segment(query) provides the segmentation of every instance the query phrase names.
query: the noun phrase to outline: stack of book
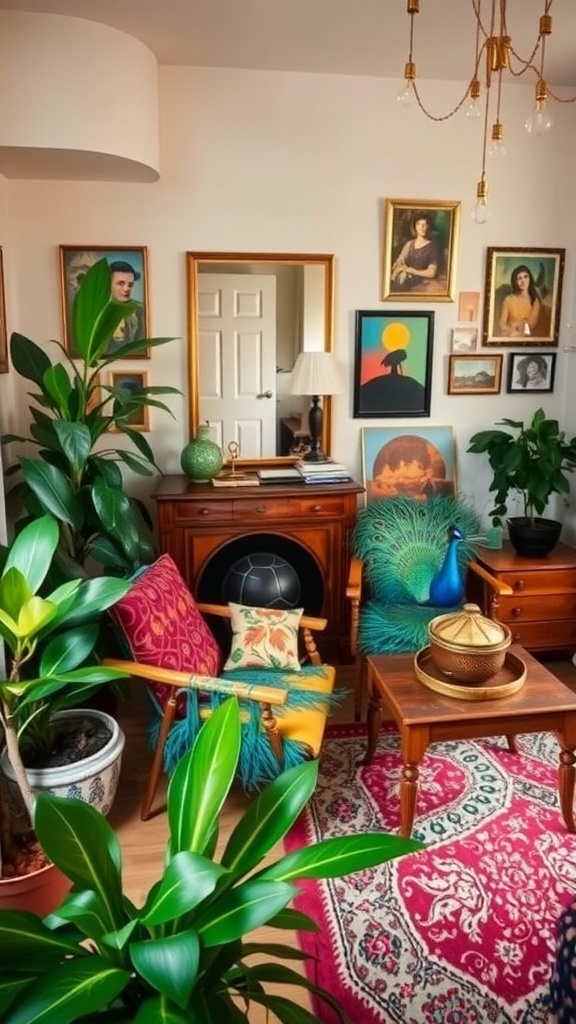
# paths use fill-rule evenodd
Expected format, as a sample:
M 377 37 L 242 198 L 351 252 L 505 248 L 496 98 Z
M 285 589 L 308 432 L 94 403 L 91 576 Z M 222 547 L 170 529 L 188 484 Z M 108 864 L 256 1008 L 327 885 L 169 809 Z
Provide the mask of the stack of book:
M 350 481 L 351 477 L 346 467 L 342 464 L 333 460 L 327 460 L 323 462 L 313 462 L 300 459 L 295 465 L 305 482 L 310 484 L 333 483 L 340 483 Z

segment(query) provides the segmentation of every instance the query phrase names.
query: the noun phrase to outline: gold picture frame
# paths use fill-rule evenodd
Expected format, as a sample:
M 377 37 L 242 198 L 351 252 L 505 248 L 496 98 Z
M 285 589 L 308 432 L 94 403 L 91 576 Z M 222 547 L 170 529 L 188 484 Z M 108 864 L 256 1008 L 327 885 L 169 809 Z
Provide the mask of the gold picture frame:
M 514 347 L 524 345 L 532 347 L 558 346 L 562 287 L 565 255 L 565 248 L 541 248 L 519 247 L 515 248 L 487 247 L 482 344 Z
M 383 251 L 382 300 L 417 302 L 454 302 L 456 265 L 461 205 L 459 201 L 386 199 Z
M 110 375 L 110 386 L 114 388 L 122 388 L 129 391 L 134 390 L 138 390 L 149 386 L 149 376 L 147 372 L 141 371 L 127 371 L 112 372 Z M 145 405 L 141 405 L 131 416 L 126 425 L 128 429 L 141 432 L 146 432 L 150 430 L 149 419 L 149 408 Z M 120 428 L 114 426 L 110 427 L 110 432 L 123 432 Z
M 63 322 L 64 344 L 71 358 L 77 358 L 78 354 L 73 334 L 72 312 L 75 293 L 87 270 L 95 263 L 104 257 L 121 285 L 124 281 L 124 289 L 120 288 L 118 294 L 114 294 L 114 279 L 112 295 L 120 301 L 134 300 L 138 304 L 136 310 L 119 325 L 117 343 L 113 339 L 107 351 L 108 355 L 121 344 L 149 337 L 149 312 L 148 287 L 147 249 L 142 247 L 86 245 L 82 246 L 60 245 L 59 251 L 62 314 Z M 150 348 L 125 357 L 145 359 L 150 357 Z

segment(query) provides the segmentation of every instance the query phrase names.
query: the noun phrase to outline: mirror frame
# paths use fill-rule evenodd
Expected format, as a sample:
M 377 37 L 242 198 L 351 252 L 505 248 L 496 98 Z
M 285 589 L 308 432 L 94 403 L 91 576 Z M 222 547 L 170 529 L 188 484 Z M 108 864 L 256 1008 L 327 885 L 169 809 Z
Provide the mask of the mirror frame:
M 333 351 L 334 309 L 334 256 L 330 254 L 300 254 L 245 252 L 188 252 L 186 252 L 188 305 L 188 367 L 189 399 L 189 421 L 190 437 L 195 436 L 200 419 L 199 376 L 198 367 L 199 353 L 198 280 L 201 263 L 221 263 L 239 264 L 244 263 L 303 264 L 323 265 L 325 269 L 325 328 L 324 351 Z M 321 445 L 327 455 L 331 455 L 331 418 L 332 412 L 330 396 L 324 396 L 322 405 L 324 412 Z M 272 466 L 280 464 L 294 464 L 298 456 L 272 456 L 259 459 L 239 459 L 238 463 L 247 468 L 251 466 Z

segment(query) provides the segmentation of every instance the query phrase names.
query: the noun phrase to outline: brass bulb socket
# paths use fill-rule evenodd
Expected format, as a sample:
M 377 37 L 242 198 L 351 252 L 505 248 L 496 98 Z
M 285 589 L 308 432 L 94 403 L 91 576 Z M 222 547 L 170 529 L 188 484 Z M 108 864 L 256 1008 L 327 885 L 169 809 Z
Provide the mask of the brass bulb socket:
M 497 121 L 492 125 L 492 132 L 491 137 L 493 141 L 502 141 L 503 137 L 503 126 L 501 122 Z
M 416 76 L 416 67 L 415 62 L 409 61 L 405 64 L 404 73 L 404 77 L 407 82 L 411 82 L 415 80 Z
M 538 80 L 536 87 L 535 98 L 537 103 L 544 103 L 548 99 L 549 93 L 547 82 L 542 78 Z
M 407 0 L 407 13 L 411 15 L 419 13 L 420 8 L 419 5 L 420 0 Z
M 544 14 L 540 16 L 539 25 L 539 29 L 540 35 L 550 35 L 552 32 L 552 16 L 548 14 Z
M 469 91 L 469 95 L 471 99 L 475 100 L 479 98 L 480 94 L 480 81 L 475 77 L 470 84 Z
M 488 185 L 486 179 L 481 179 L 477 184 L 476 196 L 478 201 L 484 202 L 487 200 L 488 192 Z

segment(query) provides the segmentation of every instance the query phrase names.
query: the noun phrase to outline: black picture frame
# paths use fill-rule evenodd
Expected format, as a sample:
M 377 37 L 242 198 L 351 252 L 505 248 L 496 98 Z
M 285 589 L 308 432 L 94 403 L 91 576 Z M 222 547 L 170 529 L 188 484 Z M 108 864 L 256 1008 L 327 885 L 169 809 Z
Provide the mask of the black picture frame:
M 355 348 L 353 418 L 424 417 L 430 416 L 434 311 L 377 311 L 357 310 L 355 321 Z
M 520 352 L 510 352 L 507 367 L 507 393 L 525 394 L 529 391 L 536 391 L 540 393 L 552 392 L 554 388 L 557 352 L 547 353 L 542 352 L 534 353 Z M 530 364 L 534 364 L 534 368 L 530 370 Z

